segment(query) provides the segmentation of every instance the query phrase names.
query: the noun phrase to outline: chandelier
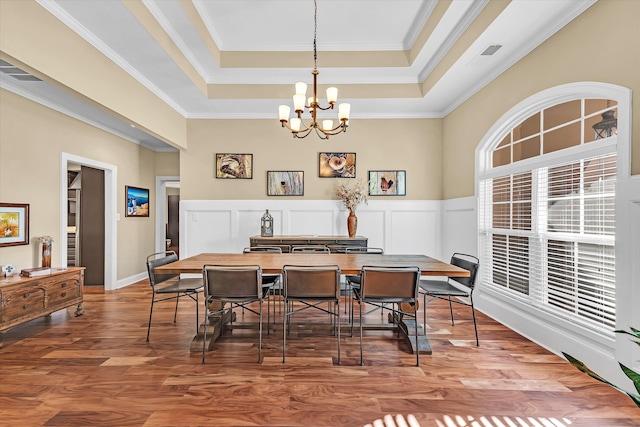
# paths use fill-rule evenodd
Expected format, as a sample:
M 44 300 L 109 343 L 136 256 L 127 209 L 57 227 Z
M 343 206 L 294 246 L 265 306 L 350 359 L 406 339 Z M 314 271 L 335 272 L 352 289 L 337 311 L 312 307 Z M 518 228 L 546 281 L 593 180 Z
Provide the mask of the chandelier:
M 334 87 L 330 87 L 326 89 L 328 105 L 327 107 L 321 107 L 318 101 L 317 94 L 317 77 L 319 73 L 317 69 L 317 48 L 316 44 L 317 30 L 317 0 L 314 0 L 314 38 L 313 42 L 314 68 L 312 72 L 313 78 L 313 96 L 306 99 L 307 84 L 301 82 L 295 83 L 295 95 L 293 96 L 294 108 L 297 117 L 291 118 L 289 123 L 290 106 L 284 105 L 279 105 L 279 116 L 281 124 L 292 132 L 294 138 L 305 138 L 314 130 L 321 139 L 328 139 L 330 135 L 335 135 L 346 131 L 348 126 L 350 110 L 350 104 L 346 103 L 342 103 L 338 105 L 338 111 L 339 123 L 335 128 L 332 120 L 322 120 L 322 124 L 317 121 L 317 111 L 333 109 L 337 101 L 338 89 Z M 302 115 L 306 109 L 310 112 L 311 120 L 308 124 L 303 121 Z

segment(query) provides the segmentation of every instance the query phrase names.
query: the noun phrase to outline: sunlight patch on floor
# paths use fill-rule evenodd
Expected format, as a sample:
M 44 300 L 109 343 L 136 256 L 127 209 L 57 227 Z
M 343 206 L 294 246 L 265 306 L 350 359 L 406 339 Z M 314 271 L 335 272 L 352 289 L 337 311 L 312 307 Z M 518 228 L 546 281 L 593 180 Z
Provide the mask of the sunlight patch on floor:
M 456 415 L 444 415 L 441 420 L 435 419 L 437 427 L 568 427 L 572 425 L 571 421 L 565 418 L 543 417 L 526 417 L 482 416 L 478 417 L 467 415 L 468 416 Z M 381 419 L 377 419 L 370 424 L 367 424 L 363 427 L 420 427 L 421 425 L 413 414 L 408 414 L 406 417 L 401 414 L 394 415 L 388 414 Z

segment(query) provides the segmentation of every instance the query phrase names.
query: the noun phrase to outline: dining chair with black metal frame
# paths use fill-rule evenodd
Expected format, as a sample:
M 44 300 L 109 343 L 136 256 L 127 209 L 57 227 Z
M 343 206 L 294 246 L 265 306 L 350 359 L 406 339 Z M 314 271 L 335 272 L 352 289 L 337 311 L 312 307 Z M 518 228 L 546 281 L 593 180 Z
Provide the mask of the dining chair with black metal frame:
M 352 297 L 353 293 L 353 288 L 360 288 L 361 274 L 352 274 L 350 275 L 345 275 L 345 285 L 343 289 L 343 294 L 348 296 L 350 303 L 350 320 L 352 324 L 354 301 Z M 374 247 L 361 247 L 351 246 L 344 249 L 346 254 L 384 254 L 384 250 L 382 248 Z M 383 309 L 376 307 L 369 312 L 381 309 L 381 317 L 383 314 Z M 348 304 L 345 304 L 345 312 Z M 368 312 L 364 314 L 370 313 Z
M 423 295 L 423 319 L 426 332 L 426 314 L 427 304 L 436 299 L 448 300 L 449 304 L 451 319 L 451 325 L 454 326 L 454 319 L 452 307 L 452 303 L 455 303 L 471 307 L 476 341 L 476 345 L 479 346 L 479 342 L 473 297 L 473 293 L 475 286 L 479 265 L 479 260 L 476 256 L 460 253 L 454 253 L 451 258 L 450 263 L 451 264 L 469 271 L 470 275 L 467 277 L 450 277 L 446 280 L 421 280 L 419 292 Z M 468 303 L 459 298 L 469 298 Z
M 225 311 L 232 310 L 234 305 L 242 305 L 248 310 L 259 316 L 259 332 L 258 363 L 262 362 L 262 354 L 263 304 L 266 297 L 270 291 L 270 288 L 265 288 L 262 283 L 262 268 L 258 265 L 221 265 L 205 264 L 202 271 L 203 275 L 205 299 L 205 319 L 203 333 L 202 364 L 206 363 L 205 358 L 207 341 L 206 336 L 209 317 L 216 314 L 224 316 Z M 259 310 L 255 310 L 247 305 L 258 302 Z M 225 303 L 229 303 L 231 307 L 225 309 Z M 214 308 L 211 303 L 220 303 Z
M 173 251 L 164 251 L 149 255 L 146 259 L 146 264 L 148 276 L 152 291 L 152 295 L 146 341 L 149 341 L 154 304 L 158 302 L 175 299 L 174 322 L 176 324 L 178 303 L 181 297 L 188 297 L 195 301 L 196 307 L 196 332 L 199 326 L 198 295 L 203 289 L 203 282 L 201 278 L 188 278 L 182 279 L 179 274 L 173 274 L 157 273 L 156 268 L 162 266 L 178 261 L 178 255 Z
M 275 317 L 275 296 L 277 295 L 281 296 L 282 292 L 281 281 L 281 274 L 262 274 L 262 280 L 263 286 L 270 288 L 270 295 L 274 297 L 274 298 L 270 298 L 273 302 L 273 312 Z M 277 246 L 268 246 L 258 246 L 246 247 L 243 249 L 243 253 L 253 253 L 257 252 L 262 253 L 273 253 L 282 254 L 283 252 L 281 247 Z M 268 323 L 270 318 L 269 309 L 269 305 L 268 308 Z M 268 327 L 268 334 L 270 333 L 270 329 Z
M 381 308 L 384 304 L 387 310 L 391 310 L 398 321 L 402 321 L 405 316 L 414 319 L 416 323 L 414 328 L 416 347 L 416 366 L 419 366 L 419 352 L 417 348 L 418 337 L 417 316 L 418 289 L 420 278 L 420 269 L 415 266 L 395 267 L 363 266 L 361 272 L 361 280 L 360 287 L 353 289 L 354 298 L 362 308 L 364 302 Z M 363 311 L 361 307 L 359 317 L 360 341 L 360 365 L 363 365 Z M 398 334 L 401 326 L 397 326 Z
M 282 362 L 285 363 L 286 357 L 286 337 L 289 332 L 291 316 L 295 313 L 308 309 L 316 309 L 329 314 L 331 319 L 336 319 L 332 323 L 334 334 L 337 334 L 337 340 L 338 354 L 337 363 L 341 364 L 340 341 L 340 267 L 336 265 L 320 265 L 316 266 L 294 265 L 285 265 L 282 270 L 283 278 L 283 294 L 285 311 L 283 325 L 283 355 Z M 327 301 L 330 306 L 326 309 L 319 305 Z M 293 302 L 301 302 L 304 306 L 296 308 Z

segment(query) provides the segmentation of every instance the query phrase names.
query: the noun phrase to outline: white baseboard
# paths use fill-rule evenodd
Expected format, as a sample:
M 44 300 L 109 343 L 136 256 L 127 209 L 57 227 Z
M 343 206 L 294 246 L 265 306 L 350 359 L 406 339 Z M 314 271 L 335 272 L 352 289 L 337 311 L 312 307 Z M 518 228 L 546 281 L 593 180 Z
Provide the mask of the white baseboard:
M 113 290 L 121 288 L 132 284 L 144 279 L 145 279 L 149 278 L 146 272 L 142 272 L 144 273 L 139 273 L 135 275 L 129 276 L 129 277 L 117 280 L 116 283 L 115 288 L 109 290 Z

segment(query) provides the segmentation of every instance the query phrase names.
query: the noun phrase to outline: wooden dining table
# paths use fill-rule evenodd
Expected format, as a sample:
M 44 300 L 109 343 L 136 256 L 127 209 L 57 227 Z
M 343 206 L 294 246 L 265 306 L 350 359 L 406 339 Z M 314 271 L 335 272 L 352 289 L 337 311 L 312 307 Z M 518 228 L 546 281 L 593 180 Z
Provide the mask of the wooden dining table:
M 417 266 L 421 272 L 421 276 L 436 276 L 465 277 L 469 276 L 469 271 L 442 261 L 424 255 L 408 254 L 365 254 L 355 253 L 351 254 L 335 253 L 282 253 L 254 252 L 250 253 L 203 253 L 193 256 L 156 268 L 157 273 L 186 274 L 202 274 L 204 265 L 260 265 L 264 274 L 280 274 L 285 265 L 304 265 L 309 266 L 332 265 L 339 265 L 342 274 L 359 274 L 363 266 L 399 267 L 404 266 Z M 423 354 L 431 354 L 431 347 L 422 327 L 416 320 L 402 319 L 395 319 L 393 323 L 400 328 L 410 342 L 413 352 L 417 351 Z M 210 319 L 208 323 L 207 335 L 208 341 L 206 348 L 210 348 L 215 341 L 220 336 L 223 326 L 230 321 L 230 314 L 214 319 Z M 191 343 L 191 351 L 201 351 L 203 333 L 199 332 Z M 412 328 L 418 328 L 418 342 L 415 342 L 415 336 Z
M 277 274 L 281 272 L 284 265 L 338 265 L 343 274 L 359 274 L 363 266 L 381 266 L 386 267 L 409 266 L 416 266 L 420 268 L 422 276 L 435 276 L 468 277 L 469 271 L 424 255 L 380 254 L 363 254 L 355 253 L 351 254 L 337 253 L 283 253 L 253 252 L 251 253 L 203 253 L 174 262 L 157 268 L 158 272 L 183 274 L 188 273 L 201 274 L 205 264 L 229 265 L 260 265 L 265 274 Z

